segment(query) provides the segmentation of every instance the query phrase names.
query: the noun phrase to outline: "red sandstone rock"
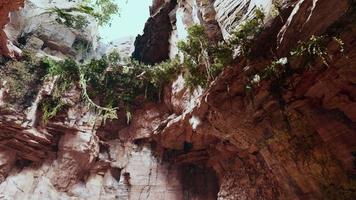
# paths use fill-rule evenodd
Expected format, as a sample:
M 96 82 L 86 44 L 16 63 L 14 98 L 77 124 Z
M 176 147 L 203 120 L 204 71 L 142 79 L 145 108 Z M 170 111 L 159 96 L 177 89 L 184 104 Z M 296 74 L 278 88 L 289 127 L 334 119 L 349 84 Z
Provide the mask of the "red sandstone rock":
M 24 5 L 24 0 L 2 0 L 0 3 L 0 54 L 6 56 L 11 57 L 15 56 L 14 55 L 12 51 L 14 50 L 9 49 L 7 36 L 3 30 L 5 25 L 8 23 L 9 19 L 8 17 L 9 13 L 17 10 Z
M 32 198 L 68 199 L 72 197 L 83 199 L 165 199 L 174 200 L 189 199 L 220 200 L 265 199 L 269 200 L 282 199 L 325 199 L 322 188 L 329 187 L 334 192 L 346 193 L 336 186 L 349 186 L 349 176 L 355 174 L 354 163 L 354 154 L 356 144 L 355 127 L 355 75 L 356 54 L 354 37 L 356 30 L 352 23 L 350 31 L 341 31 L 341 38 L 345 44 L 345 50 L 343 55 L 333 49 L 333 44 L 329 44 L 331 60 L 328 67 L 323 67 L 321 62 L 316 60 L 311 64 L 311 70 L 288 77 L 286 83 L 281 83 L 281 94 L 272 91 L 270 81 L 264 81 L 253 87 L 253 92 L 247 93 L 245 87 L 252 72 L 244 69 L 262 69 L 276 58 L 268 52 L 252 61 L 240 60 L 221 74 L 204 92 L 196 91 L 192 95 L 185 89 L 183 78 L 179 77 L 172 85 L 166 87 L 164 103 L 142 103 L 132 111 L 131 123 L 127 124 L 124 111 L 119 111 L 119 119 L 104 124 L 92 123 L 96 116 L 80 103 L 80 94 L 75 88 L 64 96 L 73 105 L 67 112 L 45 124 L 31 123 L 24 113 L 0 110 L 0 145 L 7 150 L 1 149 L 0 156 L 0 186 L 0 193 L 11 199 L 21 199 Z M 339 4 L 335 1 L 330 2 L 319 0 L 314 2 L 316 6 L 311 9 L 311 1 L 299 1 L 301 5 L 289 19 L 282 30 L 280 54 L 287 55 L 297 39 L 307 38 L 316 33 L 322 33 L 333 22 L 337 22 L 347 7 L 344 1 Z M 272 47 L 278 41 L 265 41 L 264 47 Z M 290 63 L 292 68 L 300 67 L 296 63 Z M 17 154 L 12 157 L 9 151 Z M 311 17 L 306 19 L 305 12 Z

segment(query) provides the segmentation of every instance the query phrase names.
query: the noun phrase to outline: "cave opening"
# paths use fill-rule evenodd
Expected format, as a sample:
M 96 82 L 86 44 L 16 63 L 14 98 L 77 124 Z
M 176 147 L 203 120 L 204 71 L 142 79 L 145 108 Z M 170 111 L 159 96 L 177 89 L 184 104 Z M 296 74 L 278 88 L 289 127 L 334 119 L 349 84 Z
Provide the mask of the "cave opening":
M 183 199 L 186 200 L 198 199 L 207 200 L 216 200 L 219 190 L 219 184 L 217 176 L 213 169 L 205 166 L 192 164 L 188 164 L 183 166 L 180 168 L 182 188 L 183 192 Z

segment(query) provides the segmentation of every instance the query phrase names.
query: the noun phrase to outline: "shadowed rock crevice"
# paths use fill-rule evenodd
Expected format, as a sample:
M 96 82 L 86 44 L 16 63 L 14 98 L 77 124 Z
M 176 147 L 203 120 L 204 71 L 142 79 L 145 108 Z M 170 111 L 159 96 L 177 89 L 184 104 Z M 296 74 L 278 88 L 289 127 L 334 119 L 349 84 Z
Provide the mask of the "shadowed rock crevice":
M 217 199 L 217 195 L 219 191 L 218 179 L 215 173 L 212 169 L 206 168 L 202 166 L 191 165 L 181 166 L 181 182 L 183 186 L 183 199 L 201 199 L 212 200 Z

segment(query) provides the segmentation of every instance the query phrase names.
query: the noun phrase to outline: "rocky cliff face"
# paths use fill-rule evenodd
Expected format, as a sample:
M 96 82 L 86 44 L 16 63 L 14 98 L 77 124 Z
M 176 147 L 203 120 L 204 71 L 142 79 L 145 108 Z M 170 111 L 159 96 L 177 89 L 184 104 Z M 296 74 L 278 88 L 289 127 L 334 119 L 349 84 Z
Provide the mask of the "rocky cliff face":
M 23 0 L 14 0 L 16 1 L 9 0 L 5 0 L 1 2 L 0 3 L 0 31 L 0 55 L 3 55 L 9 57 L 13 57 L 14 55 L 14 49 L 10 48 L 12 47 L 9 43 L 7 37 L 7 36 L 3 30 L 4 26 L 8 23 L 9 19 L 8 17 L 10 13 L 18 9 L 23 6 Z
M 186 0 L 177 2 L 154 1 L 151 11 L 152 16 L 146 24 L 144 34 L 136 39 L 135 55 L 144 62 L 151 63 L 160 62 L 176 52 L 175 41 L 185 37 L 185 27 L 195 23 L 203 24 L 211 42 L 229 38 L 231 33 L 253 15 L 253 10 L 260 6 L 267 16 L 262 31 L 252 40 L 250 58 L 240 55 L 235 58 L 234 64 L 225 67 L 224 71 L 204 90 L 198 89 L 192 92 L 185 87 L 183 77 L 179 76 L 173 83 L 165 86 L 162 102 L 138 102 L 132 114 L 131 124 L 127 124 L 124 111 L 118 111 L 119 119 L 104 123 L 95 119 L 97 115 L 81 103 L 77 85 L 64 95 L 71 106 L 46 124 L 40 120 L 42 114 L 35 103 L 52 90 L 51 82 L 43 82 L 33 103 L 26 109 L 19 110 L 0 108 L 0 194 L 6 199 L 196 199 L 242 200 L 247 199 L 355 199 L 356 106 L 355 73 L 356 50 L 355 2 L 344 0 L 237 1 L 231 0 Z M 297 41 L 308 42 L 313 35 L 330 38 L 324 42 L 326 52 L 311 60 L 307 58 L 292 58 L 290 53 L 298 46 Z M 282 59 L 287 59 L 288 68 L 303 69 L 276 79 L 257 79 L 255 74 Z M 6 92 L 0 84 L 0 101 Z
M 93 18 L 88 15 L 84 15 L 88 20 L 87 25 L 82 28 L 75 28 L 69 27 L 62 23 L 56 23 L 59 19 L 55 12 L 50 12 L 50 9 L 54 6 L 60 9 L 64 9 L 72 7 L 78 4 L 79 1 L 75 1 L 59 0 L 55 2 L 44 0 L 29 0 L 21 10 L 11 14 L 9 22 L 4 30 L 7 34 L 9 38 L 9 42 L 15 46 L 23 50 L 29 47 L 33 49 L 36 52 L 42 54 L 46 54 L 61 58 L 70 57 L 74 57 L 78 60 L 87 58 L 93 56 L 93 51 L 98 46 L 97 41 L 98 34 L 96 30 L 97 26 Z
M 144 32 L 143 36 L 139 35 L 137 36 L 135 42 L 135 49 L 132 55 L 132 57 L 143 62 L 147 64 L 154 64 L 161 61 L 169 58 L 169 39 L 172 29 L 170 14 L 176 5 L 176 1 L 169 1 L 167 2 L 163 2 L 162 6 L 149 18 L 145 25 Z

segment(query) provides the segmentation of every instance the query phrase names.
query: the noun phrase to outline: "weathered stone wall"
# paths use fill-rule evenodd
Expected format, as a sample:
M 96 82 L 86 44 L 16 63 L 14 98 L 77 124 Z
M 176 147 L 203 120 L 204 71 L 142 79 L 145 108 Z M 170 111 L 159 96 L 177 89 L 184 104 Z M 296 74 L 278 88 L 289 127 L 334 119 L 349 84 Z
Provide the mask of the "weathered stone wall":
M 9 22 L 9 18 L 8 17 L 10 12 L 12 12 L 18 9 L 23 6 L 24 1 L 22 0 L 4 0 L 0 2 L 0 55 L 11 57 L 15 56 L 14 51 L 13 49 L 8 49 L 12 47 L 10 45 L 9 47 L 7 36 L 3 30 L 4 26 Z
M 178 157 L 185 163 L 198 163 L 204 160 L 217 171 L 221 180 L 219 199 L 338 199 L 343 198 L 350 199 L 354 197 L 353 189 L 349 189 L 354 182 L 353 177 L 355 173 L 354 160 L 355 142 L 354 111 L 354 87 L 351 72 L 354 65 L 353 32 L 355 24 L 350 21 L 354 14 L 344 16 L 350 5 L 348 1 L 317 1 L 312 5 L 310 1 L 289 1 L 282 7 L 278 18 L 267 15 L 265 30 L 256 38 L 252 53 L 255 57 L 249 61 L 242 59 L 232 68 L 225 71 L 209 88 L 201 97 L 190 96 L 190 92 L 179 86 L 185 83 L 172 83 L 172 94 L 167 96 L 174 114 L 158 137 L 158 142 L 167 148 L 182 149 L 187 142 L 193 146 L 192 153 Z M 260 82 L 253 90 L 252 94 L 246 94 L 245 87 L 253 73 L 269 65 L 276 55 L 287 56 L 297 44 L 297 40 L 306 41 L 313 35 L 326 35 L 335 33 L 336 26 L 340 39 L 345 43 L 345 50 L 342 54 L 336 41 L 331 41 L 328 45 L 328 66 L 324 66 L 320 59 L 312 63 L 311 70 L 291 76 L 283 87 L 281 96 L 275 95 L 269 81 Z M 247 11 L 240 13 L 241 19 L 247 19 L 255 2 L 243 1 Z M 294 61 L 289 65 L 293 68 L 299 67 L 304 61 Z M 220 25 L 224 26 L 225 20 L 217 16 Z M 198 99 L 196 105 L 189 102 Z M 229 157 L 230 152 L 236 156 Z M 309 13 L 307 18 L 304 13 Z
M 206 90 L 198 89 L 192 92 L 185 87 L 183 77 L 179 76 L 177 80 L 165 87 L 163 102 L 140 102 L 133 112 L 131 123 L 127 124 L 124 111 L 119 111 L 119 119 L 102 124 L 98 121 L 94 124 L 96 116 L 81 103 L 79 93 L 75 87 L 65 95 L 72 104 L 71 108 L 45 124 L 40 121 L 41 115 L 35 102 L 29 110 L 17 111 L 0 107 L 0 192 L 6 199 L 211 199 L 227 200 L 284 199 L 355 199 L 355 169 L 356 133 L 355 78 L 356 52 L 355 43 L 356 25 L 354 21 L 355 11 L 350 9 L 352 1 L 342 0 L 286 1 L 275 11 L 272 5 L 276 1 L 232 1 L 228 0 L 212 1 L 188 1 L 182 1 L 169 11 L 169 24 L 174 32 L 179 20 L 187 27 L 193 23 L 204 24 L 212 38 L 227 37 L 230 32 L 250 16 L 255 5 L 261 5 L 267 15 L 262 31 L 252 42 L 251 60 L 239 55 L 232 66 L 226 68 Z M 337 36 L 344 43 L 342 52 L 336 39 L 327 40 L 326 64 L 319 56 L 307 63 L 304 58 L 288 59 L 288 67 L 293 69 L 306 66 L 305 70 L 290 75 L 276 87 L 270 80 L 260 80 L 247 91 L 246 86 L 255 73 L 264 69 L 274 60 L 290 55 L 299 40 L 306 41 L 313 35 Z M 148 51 L 143 51 L 149 60 L 153 51 L 161 45 L 165 46 L 163 54 L 168 57 L 169 35 L 166 31 L 164 44 L 154 45 L 147 41 L 158 41 L 154 32 L 158 30 L 154 27 L 138 42 Z M 50 92 L 52 83 L 45 83 L 39 93 L 38 98 Z M 159 15 L 160 11 L 156 8 L 146 27 Z M 157 56 L 149 62 L 159 62 L 162 58 Z M 273 17 L 271 10 L 280 14 Z M 175 8 L 179 14 L 174 16 Z
M 172 31 L 172 27 L 170 15 L 171 11 L 175 8 L 177 2 L 173 0 L 165 3 L 161 6 L 159 10 L 154 13 L 147 21 L 144 28 L 143 35 L 137 35 L 135 42 L 135 49 L 132 55 L 133 58 L 144 63 L 149 64 L 154 64 L 169 59 L 169 39 Z
M 44 54 L 51 55 L 56 57 L 63 58 L 70 56 L 78 60 L 88 58 L 94 56 L 95 52 L 94 51 L 98 45 L 97 39 L 98 33 L 98 26 L 94 19 L 91 16 L 87 15 L 88 23 L 85 27 L 78 29 L 61 24 L 56 22 L 56 14 L 48 11 L 54 6 L 65 9 L 72 7 L 79 3 L 82 0 L 71 1 L 63 0 L 59 0 L 55 2 L 48 0 L 28 0 L 26 2 L 21 10 L 9 14 L 9 20 L 4 30 L 7 36 L 9 45 L 15 48 L 19 54 L 25 47 L 25 45 L 29 46 L 35 51 L 40 54 Z

